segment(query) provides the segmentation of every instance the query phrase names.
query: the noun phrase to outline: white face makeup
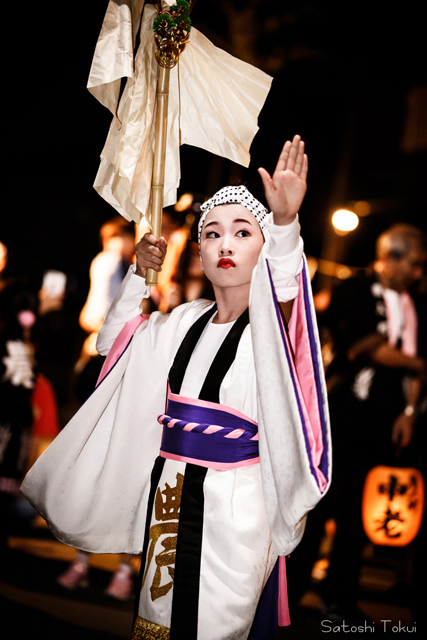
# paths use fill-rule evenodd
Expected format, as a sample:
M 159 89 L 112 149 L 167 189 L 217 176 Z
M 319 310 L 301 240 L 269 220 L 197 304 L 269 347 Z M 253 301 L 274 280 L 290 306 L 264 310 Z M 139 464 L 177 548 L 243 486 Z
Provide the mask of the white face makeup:
M 224 288 L 245 286 L 250 284 L 253 270 L 257 263 L 260 252 L 264 242 L 264 238 L 259 225 L 253 214 L 242 205 L 233 203 L 221 205 L 213 208 L 206 216 L 201 232 L 200 249 L 203 266 L 206 276 L 212 283 L 214 287 Z

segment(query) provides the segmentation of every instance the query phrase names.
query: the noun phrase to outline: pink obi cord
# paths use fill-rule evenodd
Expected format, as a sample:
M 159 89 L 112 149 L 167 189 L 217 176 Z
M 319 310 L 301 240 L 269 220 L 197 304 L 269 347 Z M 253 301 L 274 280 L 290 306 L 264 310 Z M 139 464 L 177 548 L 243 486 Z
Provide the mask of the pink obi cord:
M 158 422 L 164 426 L 160 454 L 164 458 L 182 461 L 217 470 L 225 470 L 247 466 L 259 463 L 259 452 L 257 423 L 232 408 L 215 403 L 182 397 L 169 391 L 166 413 L 158 416 Z

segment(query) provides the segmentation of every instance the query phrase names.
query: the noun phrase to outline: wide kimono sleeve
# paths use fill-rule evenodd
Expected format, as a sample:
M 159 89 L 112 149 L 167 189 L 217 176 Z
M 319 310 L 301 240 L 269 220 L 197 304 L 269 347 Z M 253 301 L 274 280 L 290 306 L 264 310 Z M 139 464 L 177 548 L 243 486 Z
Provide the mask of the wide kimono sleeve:
M 320 344 L 311 292 L 310 281 L 305 257 L 298 278 L 298 292 L 293 304 L 292 316 L 288 327 L 283 319 L 266 251 L 263 249 L 252 279 L 250 302 L 250 317 L 256 376 L 261 473 L 266 510 L 272 537 L 279 555 L 287 555 L 297 546 L 303 535 L 306 513 L 314 507 L 329 487 L 331 476 L 331 443 L 327 396 L 321 357 Z
M 154 462 L 159 453 L 162 430 L 156 419 L 165 409 L 168 370 L 177 345 L 194 320 L 203 312 L 206 303 L 183 304 L 167 316 L 156 311 L 149 317 L 138 314 L 123 324 L 115 321 L 123 312 L 111 310 L 117 337 L 109 352 L 99 381 L 93 393 L 29 471 L 21 487 L 23 493 L 47 522 L 54 535 L 68 545 L 93 553 L 140 553 L 143 542 L 151 473 Z M 130 297 L 126 296 L 130 304 L 123 316 L 133 315 Z
M 108 311 L 98 335 L 97 342 L 97 350 L 102 355 L 107 355 L 115 341 L 125 324 L 133 320 L 142 313 L 140 306 L 143 299 L 149 297 L 150 293 L 150 288 L 145 284 L 145 279 L 135 274 L 135 265 L 131 265 Z
M 60 541 L 88 552 L 102 553 L 141 552 L 151 469 L 159 450 L 161 433 L 155 418 L 163 409 L 165 398 L 165 360 L 153 345 L 162 329 L 154 317 L 140 326 L 130 344 L 81 408 L 32 467 L 24 480 L 21 490 L 48 524 L 53 533 Z

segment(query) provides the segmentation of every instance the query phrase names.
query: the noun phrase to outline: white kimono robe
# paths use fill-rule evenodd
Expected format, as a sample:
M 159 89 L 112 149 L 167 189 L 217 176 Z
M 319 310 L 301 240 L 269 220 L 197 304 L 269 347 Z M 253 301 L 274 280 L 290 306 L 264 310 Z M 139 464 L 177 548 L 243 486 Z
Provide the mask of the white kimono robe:
M 205 502 L 197 637 L 203 640 L 246 639 L 249 633 L 258 600 L 278 555 L 287 555 L 296 547 L 303 534 L 306 513 L 316 504 L 330 483 L 330 442 L 325 389 L 317 334 L 305 262 L 299 278 L 299 292 L 289 329 L 290 340 L 279 313 L 268 264 L 272 264 L 275 283 L 289 300 L 298 293 L 296 275 L 301 267 L 302 243 L 297 222 L 287 228 L 275 228 L 263 248 L 253 277 L 250 306 L 250 321 L 239 342 L 236 357 L 220 387 L 220 403 L 239 411 L 259 424 L 260 464 L 226 471 L 208 470 L 203 488 Z M 48 522 L 55 535 L 64 542 L 87 551 L 140 553 L 143 541 L 151 471 L 160 446 L 162 430 L 156 419 L 165 409 L 167 375 L 176 352 L 188 330 L 212 303 L 198 301 L 182 305 L 166 316 L 156 312 L 140 324 L 124 352 L 113 356 L 108 372 L 89 399 L 28 474 L 21 489 Z M 98 347 L 101 354 L 107 354 L 127 319 L 133 319 L 146 284 L 130 270 L 100 332 Z M 151 563 L 141 595 L 139 616 L 168 628 L 170 623 L 172 591 L 153 600 L 151 589 L 156 563 Z M 185 463 L 167 459 L 158 488 L 175 487 L 178 473 L 184 474 Z M 197 394 L 197 376 L 191 376 L 191 359 L 180 395 Z M 199 358 L 198 368 L 209 368 L 209 358 L 203 359 L 203 336 L 192 357 Z M 274 252 L 287 239 L 286 263 L 275 264 Z M 166 584 L 170 578 L 164 573 L 161 584 Z

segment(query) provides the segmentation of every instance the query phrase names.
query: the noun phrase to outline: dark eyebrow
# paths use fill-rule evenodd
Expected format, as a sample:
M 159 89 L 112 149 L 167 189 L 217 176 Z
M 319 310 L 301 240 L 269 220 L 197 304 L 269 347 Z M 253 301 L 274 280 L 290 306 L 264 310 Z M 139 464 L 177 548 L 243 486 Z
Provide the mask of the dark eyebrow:
M 252 226 L 252 224 L 249 220 L 245 219 L 235 219 L 234 218 L 233 223 L 246 223 Z M 204 225 L 204 229 L 212 225 L 216 225 L 221 224 L 217 221 L 214 220 Z
M 216 220 L 210 222 L 205 225 L 204 224 L 204 229 L 205 229 L 210 226 L 212 225 L 216 225 L 219 224 Z
M 236 219 L 232 221 L 234 222 L 232 223 L 246 223 L 252 226 L 252 222 L 246 219 Z

